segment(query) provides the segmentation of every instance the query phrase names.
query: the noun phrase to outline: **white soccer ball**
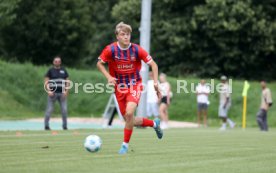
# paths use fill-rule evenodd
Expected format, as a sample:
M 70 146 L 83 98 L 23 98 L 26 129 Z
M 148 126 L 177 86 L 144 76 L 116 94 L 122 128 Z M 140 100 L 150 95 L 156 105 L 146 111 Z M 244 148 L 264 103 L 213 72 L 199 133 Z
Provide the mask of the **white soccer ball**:
M 100 137 L 96 135 L 90 135 L 86 137 L 84 144 L 85 149 L 90 152 L 96 152 L 100 150 L 102 143 L 102 141 Z

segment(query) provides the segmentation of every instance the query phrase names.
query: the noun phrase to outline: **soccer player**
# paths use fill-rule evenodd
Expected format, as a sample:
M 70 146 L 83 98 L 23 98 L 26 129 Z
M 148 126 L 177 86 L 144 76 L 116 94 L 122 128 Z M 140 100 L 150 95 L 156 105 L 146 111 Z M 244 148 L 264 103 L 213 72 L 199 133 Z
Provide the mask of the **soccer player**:
M 149 54 L 142 48 L 138 45 L 130 42 L 132 29 L 130 25 L 121 22 L 116 26 L 115 31 L 117 42 L 114 42 L 105 47 L 98 59 L 97 66 L 99 70 L 103 73 L 109 83 L 114 85 L 115 89 L 115 95 L 118 102 L 121 113 L 123 116 L 125 121 L 124 134 L 124 139 L 118 154 L 126 154 L 128 151 L 128 146 L 133 130 L 133 126 L 152 127 L 155 129 L 158 138 L 161 139 L 163 135 L 163 133 L 160 127 L 160 119 L 151 120 L 141 117 L 134 117 L 134 113 L 136 109 L 140 99 L 141 93 L 143 89 L 142 84 L 142 80 L 140 74 L 141 64 L 141 60 L 148 64 L 152 69 L 153 74 L 154 86 L 156 93 L 160 98 L 161 96 L 158 87 L 158 66 Z M 104 64 L 108 62 L 109 72 L 106 69 Z
M 270 106 L 271 108 L 272 104 L 272 99 L 271 92 L 269 88 L 267 88 L 266 83 L 265 81 L 261 81 L 262 93 L 260 109 L 258 113 L 257 114 L 257 122 L 259 126 L 261 131 L 268 131 L 267 116 L 267 112 Z

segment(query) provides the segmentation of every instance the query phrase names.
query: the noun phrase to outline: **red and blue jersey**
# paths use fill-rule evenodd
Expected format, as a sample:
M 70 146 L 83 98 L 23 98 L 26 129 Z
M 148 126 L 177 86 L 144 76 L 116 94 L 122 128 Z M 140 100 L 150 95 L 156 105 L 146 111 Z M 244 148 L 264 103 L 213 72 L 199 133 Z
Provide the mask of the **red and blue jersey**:
M 117 84 L 123 84 L 128 86 L 132 85 L 136 85 L 138 83 L 142 81 L 140 74 L 141 66 L 141 60 L 142 60 L 146 63 L 150 63 L 152 60 L 152 58 L 143 48 L 136 44 L 131 43 L 128 48 L 122 49 L 117 42 L 115 42 L 111 44 L 107 46 L 106 46 L 99 57 L 100 60 L 106 63 L 108 63 L 109 68 L 109 72 L 111 76 L 116 78 L 117 80 Z

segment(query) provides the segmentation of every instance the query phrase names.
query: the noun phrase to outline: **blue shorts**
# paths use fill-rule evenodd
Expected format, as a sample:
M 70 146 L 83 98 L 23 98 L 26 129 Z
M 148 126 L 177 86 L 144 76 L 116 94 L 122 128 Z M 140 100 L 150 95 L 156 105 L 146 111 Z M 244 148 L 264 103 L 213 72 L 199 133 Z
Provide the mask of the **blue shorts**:
M 208 106 L 207 103 L 198 103 L 197 107 L 198 105 L 198 111 L 207 110 Z

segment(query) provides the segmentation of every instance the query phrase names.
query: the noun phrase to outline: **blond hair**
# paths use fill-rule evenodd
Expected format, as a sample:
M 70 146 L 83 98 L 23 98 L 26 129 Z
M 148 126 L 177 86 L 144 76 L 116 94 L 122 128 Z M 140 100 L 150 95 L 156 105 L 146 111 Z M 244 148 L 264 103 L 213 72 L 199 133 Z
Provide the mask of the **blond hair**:
M 119 34 L 120 30 L 121 31 L 128 33 L 131 33 L 132 31 L 132 29 L 130 25 L 123 23 L 125 22 L 121 22 L 117 24 L 115 29 L 115 33 L 116 35 Z
M 160 76 L 162 76 L 166 78 L 167 75 L 164 73 L 160 73 L 159 77 Z

